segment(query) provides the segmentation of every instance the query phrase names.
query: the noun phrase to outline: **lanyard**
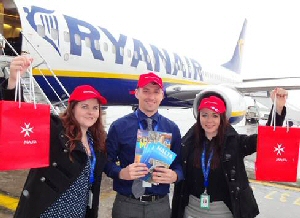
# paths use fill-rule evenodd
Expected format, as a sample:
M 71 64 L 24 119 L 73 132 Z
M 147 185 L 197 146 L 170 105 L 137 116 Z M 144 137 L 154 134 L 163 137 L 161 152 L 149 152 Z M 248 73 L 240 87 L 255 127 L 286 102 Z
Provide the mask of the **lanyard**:
M 205 158 L 206 148 L 205 144 L 207 143 L 203 143 L 204 147 L 202 154 L 201 163 L 202 161 L 202 170 L 204 178 L 204 183 L 205 191 L 207 190 L 208 186 L 208 179 L 210 168 L 210 166 L 213 154 L 213 151 L 211 151 L 211 152 L 208 159 L 207 166 L 206 168 L 205 165 Z
M 93 147 L 94 147 L 93 139 L 92 138 L 89 132 L 87 132 L 88 139 L 88 143 L 90 148 L 91 154 L 91 159 L 89 158 L 91 166 L 90 177 L 90 184 L 93 184 L 94 182 L 94 173 L 96 162 L 96 157 L 95 152 Z
M 157 131 L 158 129 L 158 122 L 153 129 L 155 130 L 153 131 Z M 140 121 L 139 121 L 139 125 L 140 129 L 144 130 L 142 129 L 144 129 Z M 135 114 L 138 119 L 139 120 L 138 114 L 136 110 L 135 113 Z

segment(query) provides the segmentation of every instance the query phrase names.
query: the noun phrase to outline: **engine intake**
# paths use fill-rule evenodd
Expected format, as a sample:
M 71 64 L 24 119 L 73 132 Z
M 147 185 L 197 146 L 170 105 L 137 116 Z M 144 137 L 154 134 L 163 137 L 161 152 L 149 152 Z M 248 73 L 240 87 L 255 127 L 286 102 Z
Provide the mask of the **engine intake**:
M 210 86 L 199 93 L 194 100 L 193 105 L 193 113 L 195 118 L 197 118 L 198 112 L 198 108 L 202 99 L 206 97 L 208 97 L 214 94 L 215 94 L 223 99 L 224 99 L 226 107 L 226 116 L 230 123 L 233 124 L 240 122 L 243 118 L 245 114 L 246 108 L 246 103 L 242 94 L 234 88 L 223 85 L 213 85 L 215 86 Z

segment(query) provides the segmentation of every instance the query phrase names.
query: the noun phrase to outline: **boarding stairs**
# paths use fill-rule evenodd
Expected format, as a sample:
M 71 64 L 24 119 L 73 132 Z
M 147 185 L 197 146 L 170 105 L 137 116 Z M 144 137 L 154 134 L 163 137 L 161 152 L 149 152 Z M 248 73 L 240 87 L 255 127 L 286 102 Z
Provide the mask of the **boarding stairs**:
M 59 100 L 54 103 L 49 100 L 47 96 L 42 89 L 35 79 L 31 74 L 30 69 L 22 76 L 21 80 L 21 84 L 23 88 L 24 98 L 25 102 L 35 103 L 40 104 L 49 104 L 50 106 L 51 113 L 58 115 L 66 108 L 66 100 L 63 100 L 56 94 Z M 10 70 L 9 69 L 10 63 L 15 56 L 11 56 L 5 55 L 4 50 L 4 46 L 10 46 L 16 55 L 19 55 L 4 37 L 0 33 L 0 49 L 2 50 L 2 54 L 0 54 L 0 77 L 7 78 L 9 77 Z M 42 76 L 44 75 L 41 69 L 41 65 L 45 70 L 45 67 L 52 72 L 53 76 L 56 78 L 57 82 L 61 85 L 67 96 L 70 96 L 66 90 L 55 75 L 53 71 L 49 66 L 44 58 L 40 54 L 36 48 L 34 48 L 37 54 L 41 58 L 41 62 L 31 67 L 37 69 L 38 69 Z M 27 40 L 27 44 L 30 44 L 33 48 L 33 45 L 29 42 L 27 38 L 23 36 L 23 40 Z M 52 86 L 47 82 L 46 76 L 44 78 L 55 93 L 56 93 Z M 30 81 L 33 84 L 30 88 Z M 33 91 L 35 97 L 33 100 Z

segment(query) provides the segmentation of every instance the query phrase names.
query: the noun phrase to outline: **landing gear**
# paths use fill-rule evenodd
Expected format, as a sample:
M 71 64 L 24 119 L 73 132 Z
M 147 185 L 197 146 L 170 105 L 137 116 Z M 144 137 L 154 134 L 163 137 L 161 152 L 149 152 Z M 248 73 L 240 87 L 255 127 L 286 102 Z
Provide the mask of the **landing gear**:
M 246 119 L 245 121 L 245 125 L 252 124 L 258 124 L 259 123 L 259 119 L 251 118 L 250 119 Z

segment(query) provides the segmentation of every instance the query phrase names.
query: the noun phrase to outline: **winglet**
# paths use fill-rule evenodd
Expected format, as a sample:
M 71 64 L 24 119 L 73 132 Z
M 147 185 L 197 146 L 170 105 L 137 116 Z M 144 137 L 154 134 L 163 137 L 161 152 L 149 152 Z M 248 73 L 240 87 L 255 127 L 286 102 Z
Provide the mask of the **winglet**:
M 247 23 L 247 19 L 245 19 L 243 25 L 242 29 L 240 33 L 239 39 L 237 42 L 234 53 L 231 59 L 231 60 L 226 63 L 225 62 L 222 66 L 238 74 L 240 74 L 241 70 L 241 66 L 243 51 L 245 36 L 246 29 Z

